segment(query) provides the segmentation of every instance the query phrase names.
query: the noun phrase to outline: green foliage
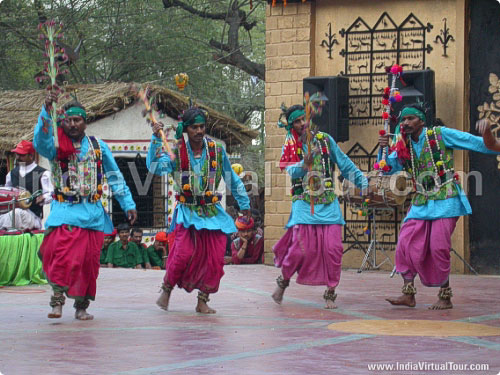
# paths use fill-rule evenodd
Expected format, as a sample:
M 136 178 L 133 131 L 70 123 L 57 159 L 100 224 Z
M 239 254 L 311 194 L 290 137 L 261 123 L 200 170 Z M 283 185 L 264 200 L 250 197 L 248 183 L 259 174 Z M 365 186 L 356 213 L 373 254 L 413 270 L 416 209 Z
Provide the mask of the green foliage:
M 251 165 L 263 165 L 263 142 L 264 82 L 233 66 L 221 64 L 213 59 L 215 54 L 224 55 L 225 51 L 220 51 L 209 45 L 211 39 L 227 44 L 228 25 L 224 21 L 200 17 L 178 7 L 165 8 L 162 0 L 5 0 L 0 3 L 0 63 L 0 90 L 22 90 L 40 88 L 33 77 L 44 68 L 43 41 L 39 40 L 37 27 L 41 20 L 52 19 L 64 22 L 64 43 L 74 49 L 82 41 L 77 60 L 68 67 L 70 73 L 63 78 L 69 83 L 100 83 L 110 81 L 137 82 L 152 82 L 176 89 L 173 76 L 177 73 L 186 72 L 190 78 L 185 94 L 260 131 L 261 135 L 256 141 L 259 145 L 250 147 L 248 153 L 260 158 Z M 255 26 L 248 32 L 242 27 L 239 31 L 239 46 L 244 55 L 254 62 L 265 63 L 265 0 L 253 0 L 254 8 L 251 12 L 248 0 L 238 0 L 249 16 L 247 22 L 257 21 Z M 186 0 L 183 1 L 197 10 L 212 13 L 226 13 L 235 0 Z

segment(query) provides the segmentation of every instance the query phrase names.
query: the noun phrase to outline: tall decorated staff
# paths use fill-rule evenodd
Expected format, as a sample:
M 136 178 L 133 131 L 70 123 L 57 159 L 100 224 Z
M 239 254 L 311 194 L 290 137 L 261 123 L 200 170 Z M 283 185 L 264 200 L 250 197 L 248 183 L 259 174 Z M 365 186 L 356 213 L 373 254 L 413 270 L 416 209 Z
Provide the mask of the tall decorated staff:
M 391 67 L 387 67 L 386 70 L 392 77 L 391 86 L 384 89 L 382 103 L 384 110 L 382 116 L 384 123 L 384 128 L 378 132 L 381 136 L 389 134 L 389 121 L 396 120 L 395 116 L 391 116 L 392 105 L 393 103 L 402 101 L 402 96 L 396 87 L 397 79 L 400 79 L 403 72 L 403 68 L 396 64 Z M 382 157 L 380 161 L 374 164 L 374 169 L 380 171 L 381 173 L 390 171 L 391 167 L 387 163 L 388 147 L 382 148 Z M 406 142 L 402 137 L 401 133 L 397 132 L 396 136 L 391 144 L 391 148 L 394 147 L 397 142 Z
M 153 111 L 152 105 L 154 98 L 149 96 L 149 87 L 144 88 L 146 89 L 141 89 L 138 94 L 139 98 L 144 102 L 145 108 L 142 113 L 143 116 L 146 117 L 146 121 L 152 126 L 158 123 L 155 115 Z M 159 133 L 165 150 L 169 155 L 172 160 L 176 157 L 170 146 L 168 142 L 167 137 L 164 131 L 160 128 Z M 170 128 L 168 126 L 166 130 L 168 132 Z
M 305 128 L 306 136 L 306 142 L 308 150 L 308 156 L 310 157 L 312 154 L 312 143 L 316 129 L 311 119 L 313 117 L 321 115 L 325 102 L 327 99 L 320 91 L 310 96 L 309 92 L 304 93 L 305 120 L 306 120 Z M 314 176 L 311 176 L 308 182 L 310 186 L 310 192 L 314 191 Z M 314 215 L 314 199 L 310 199 L 311 210 L 311 214 Z M 313 171 L 312 170 L 312 165 L 309 166 L 309 172 Z
M 65 52 L 57 43 L 57 39 L 63 38 L 63 32 L 62 34 L 63 25 L 62 23 L 58 23 L 54 20 L 48 20 L 44 23 L 40 23 L 38 28 L 41 33 L 39 36 L 41 40 L 45 39 L 45 50 L 44 57 L 49 58 L 44 64 L 42 75 L 36 78 L 36 82 L 49 81 L 49 83 L 46 89 L 55 93 L 58 97 L 65 91 L 57 85 L 57 76 L 63 74 L 67 73 L 67 70 L 61 71 L 58 62 L 64 63 L 68 60 L 68 56 Z M 59 118 L 63 113 L 62 109 L 60 110 L 57 109 L 57 104 L 54 100 L 50 113 L 53 125 L 54 146 L 59 149 L 58 127 L 56 125 Z M 48 130 L 48 124 L 44 124 L 44 128 Z

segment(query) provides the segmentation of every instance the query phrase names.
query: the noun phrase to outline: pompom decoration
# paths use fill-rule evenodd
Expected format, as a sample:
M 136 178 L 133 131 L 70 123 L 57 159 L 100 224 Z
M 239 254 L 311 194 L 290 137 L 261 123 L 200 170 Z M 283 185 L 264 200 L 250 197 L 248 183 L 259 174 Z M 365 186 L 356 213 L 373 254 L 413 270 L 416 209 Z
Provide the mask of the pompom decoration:
M 386 67 L 385 69 L 388 74 L 392 74 L 392 81 L 390 87 L 385 87 L 383 91 L 382 102 L 384 109 L 382 116 L 384 120 L 384 129 L 379 132 L 380 136 L 387 134 L 389 129 L 389 120 L 396 123 L 397 119 L 395 116 L 390 114 L 392 108 L 391 103 L 400 102 L 402 101 L 402 97 L 396 86 L 397 77 L 398 79 L 403 71 L 403 67 L 396 64 L 391 67 Z M 388 172 L 392 169 L 386 162 L 388 146 L 382 149 L 382 155 L 381 160 L 373 165 L 374 169 L 383 172 Z

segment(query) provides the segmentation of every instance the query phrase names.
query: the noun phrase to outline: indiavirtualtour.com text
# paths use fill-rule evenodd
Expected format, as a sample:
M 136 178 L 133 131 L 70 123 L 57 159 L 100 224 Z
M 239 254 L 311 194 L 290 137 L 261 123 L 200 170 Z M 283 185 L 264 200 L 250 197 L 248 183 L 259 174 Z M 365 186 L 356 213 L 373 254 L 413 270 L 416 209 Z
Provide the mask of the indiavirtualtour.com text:
M 450 361 L 439 363 L 422 361 L 414 362 L 408 362 L 382 363 L 371 363 L 367 365 L 369 371 L 455 371 L 489 371 L 489 364 L 483 363 L 459 363 Z

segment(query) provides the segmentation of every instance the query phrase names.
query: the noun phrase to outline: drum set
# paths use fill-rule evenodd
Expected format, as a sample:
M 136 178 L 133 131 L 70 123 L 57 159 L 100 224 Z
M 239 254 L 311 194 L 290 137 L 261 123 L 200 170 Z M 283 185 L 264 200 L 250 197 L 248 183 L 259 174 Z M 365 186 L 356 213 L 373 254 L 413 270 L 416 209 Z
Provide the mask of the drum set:
M 22 188 L 2 186 L 0 186 L 0 214 L 12 213 L 12 229 L 16 229 L 15 218 L 15 208 L 28 209 L 32 203 L 35 198 L 42 194 L 41 189 L 32 194 L 28 191 Z
M 361 247 L 365 254 L 358 273 L 361 273 L 365 268 L 378 269 L 388 261 L 394 267 L 393 262 L 382 247 L 377 240 L 377 225 L 376 216 L 384 211 L 396 212 L 397 208 L 404 209 L 405 205 L 409 202 L 411 197 L 412 185 L 410 177 L 405 173 L 389 175 L 381 175 L 379 171 L 372 171 L 367 174 L 370 193 L 365 197 L 359 188 L 354 187 L 354 185 L 345 178 L 342 186 L 343 194 L 343 198 L 348 205 L 357 210 L 361 208 L 367 209 L 370 213 L 368 216 L 371 221 L 371 242 L 366 250 L 362 245 Z M 383 261 L 377 264 L 376 254 L 378 249 L 385 257 Z

